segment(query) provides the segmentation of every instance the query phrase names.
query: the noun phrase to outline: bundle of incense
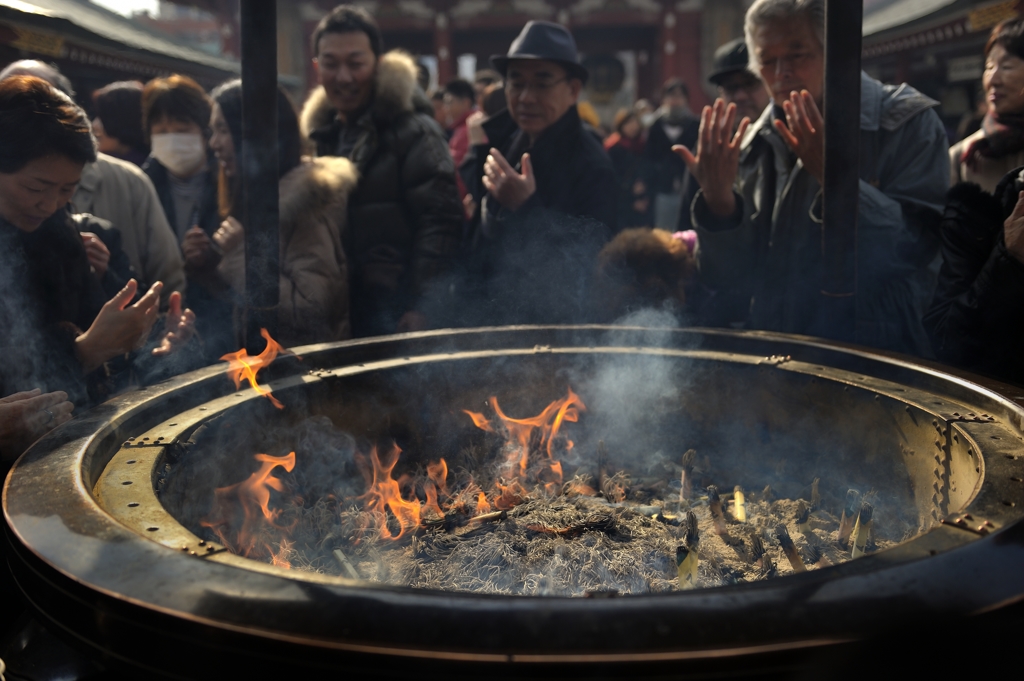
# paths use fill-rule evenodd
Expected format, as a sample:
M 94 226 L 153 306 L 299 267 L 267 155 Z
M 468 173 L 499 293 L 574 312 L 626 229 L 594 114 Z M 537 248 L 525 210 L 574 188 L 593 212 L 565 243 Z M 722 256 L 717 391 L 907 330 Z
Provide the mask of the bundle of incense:
M 690 497 L 690 493 L 689 488 L 692 483 L 694 463 L 695 465 L 696 451 L 693 449 L 689 449 L 683 454 L 682 461 L 682 465 L 680 493 L 680 507 L 686 499 Z
M 861 507 L 852 536 L 851 558 L 857 558 L 864 555 L 870 532 L 873 512 L 873 507 L 869 504 L 865 503 Z
M 776 529 L 776 536 L 784 553 L 789 561 L 795 572 L 800 572 L 807 570 L 788 532 L 787 528 L 783 525 L 779 525 Z
M 761 502 L 770 502 L 773 496 L 773 493 L 770 485 L 766 485 L 761 494 Z
M 751 538 L 751 544 L 750 555 L 752 563 L 758 568 L 763 568 L 764 563 L 763 562 L 766 552 L 762 539 L 759 533 L 754 533 Z
M 849 537 L 853 529 L 858 504 L 859 494 L 856 490 L 850 489 L 847 493 L 846 503 L 841 517 L 838 534 L 838 543 L 845 548 L 848 544 Z
M 690 590 L 696 588 L 697 556 L 696 551 L 692 551 L 684 545 L 679 545 L 676 550 L 676 558 L 678 578 L 678 582 L 680 590 Z
M 820 547 L 814 545 L 810 545 L 807 550 L 806 554 L 808 559 L 808 563 L 817 568 L 827 567 L 832 565 L 831 561 L 825 556 Z
M 776 565 L 770 556 L 765 555 L 763 561 L 763 565 L 759 573 L 759 578 L 764 579 L 772 578 L 777 576 L 777 569 Z
M 796 518 L 796 529 L 807 538 L 814 538 L 810 528 L 809 521 L 810 511 L 808 507 L 801 503 L 801 509 Z
M 725 519 L 720 495 L 716 485 L 711 485 L 707 488 L 708 494 L 710 512 L 712 517 L 715 531 L 719 536 L 724 537 L 728 536 L 728 532 Z
M 811 509 L 818 510 L 821 505 L 821 500 L 819 486 L 820 478 L 816 478 L 812 481 L 811 490 L 811 501 L 810 499 Z
M 695 588 L 697 584 L 699 560 L 698 554 L 699 536 L 699 530 L 696 515 L 691 511 L 687 511 L 685 518 L 685 531 L 684 545 L 677 548 L 676 556 L 679 582 L 680 589 L 687 590 Z
M 747 518 L 745 496 L 740 486 L 735 486 L 733 498 L 733 517 L 739 522 L 746 522 Z

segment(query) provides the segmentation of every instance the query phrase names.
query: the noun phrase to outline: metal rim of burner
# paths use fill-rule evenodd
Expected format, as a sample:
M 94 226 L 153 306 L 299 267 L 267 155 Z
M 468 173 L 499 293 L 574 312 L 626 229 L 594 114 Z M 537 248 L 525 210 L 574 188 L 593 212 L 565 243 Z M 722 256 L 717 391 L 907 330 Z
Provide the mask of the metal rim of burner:
M 223 367 L 213 367 L 110 401 L 44 438 L 16 466 L 4 489 L 4 511 L 10 530 L 15 576 L 37 609 L 57 625 L 78 633 L 102 611 L 106 629 L 86 634 L 88 641 L 108 654 L 139 662 L 140 652 L 131 646 L 139 622 L 152 622 L 190 641 L 194 650 L 215 650 L 262 641 L 268 649 L 254 658 L 262 664 L 281 649 L 310 655 L 316 664 L 349 665 L 365 659 L 479 665 L 670 664 L 683 660 L 712 662 L 725 656 L 751 660 L 855 639 L 880 621 L 912 620 L 935 606 L 966 615 L 1024 594 L 1024 576 L 1006 563 L 1024 547 L 1024 527 L 1017 510 L 1024 502 L 1021 468 L 1023 408 L 1008 397 L 1013 388 L 880 354 L 793 336 L 698 329 L 661 331 L 672 347 L 645 346 L 646 329 L 615 327 L 514 327 L 425 333 L 301 348 L 304 364 L 282 369 L 269 383 L 279 396 L 331 377 L 428 362 L 541 353 L 640 353 L 759 365 L 759 370 L 796 372 L 809 382 L 824 381 L 880 403 L 891 417 L 931 422 L 938 450 L 975 468 L 977 484 L 959 508 L 926 533 L 894 548 L 841 565 L 767 582 L 726 587 L 732 608 L 721 608 L 722 588 L 661 595 L 592 599 L 542 598 L 431 592 L 287 570 L 233 555 L 193 535 L 161 507 L 152 483 L 163 449 L 204 421 L 259 395 L 227 389 Z M 412 633 L 393 626 L 411 613 L 428 625 Z M 801 618 L 777 617 L 780 603 L 803 614 Z M 861 606 L 890 599 L 883 614 Z M 728 631 L 742 621 L 742 644 Z M 961 580 L 965 569 L 973 575 L 968 589 Z M 175 409 L 172 420 L 151 416 Z

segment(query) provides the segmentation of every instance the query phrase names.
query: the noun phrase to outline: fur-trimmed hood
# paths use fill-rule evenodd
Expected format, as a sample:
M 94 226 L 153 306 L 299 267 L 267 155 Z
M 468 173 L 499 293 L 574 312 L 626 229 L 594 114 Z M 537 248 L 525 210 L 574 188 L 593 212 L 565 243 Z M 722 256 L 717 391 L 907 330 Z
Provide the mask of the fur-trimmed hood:
M 358 172 L 355 167 L 348 159 L 341 157 L 321 157 L 303 163 L 290 171 L 281 179 L 279 212 L 281 224 L 298 225 L 314 217 L 325 214 L 340 216 L 345 215 L 347 198 L 358 182 Z
M 417 95 L 419 91 L 416 64 L 412 56 L 401 50 L 393 50 L 380 57 L 377 67 L 374 97 L 372 107 L 374 115 L 386 121 L 393 120 L 403 113 L 410 113 L 417 110 Z M 336 112 L 331 106 L 323 87 L 319 86 L 311 92 L 303 106 L 300 118 L 300 125 L 303 136 L 308 138 L 313 131 L 328 126 L 335 120 Z

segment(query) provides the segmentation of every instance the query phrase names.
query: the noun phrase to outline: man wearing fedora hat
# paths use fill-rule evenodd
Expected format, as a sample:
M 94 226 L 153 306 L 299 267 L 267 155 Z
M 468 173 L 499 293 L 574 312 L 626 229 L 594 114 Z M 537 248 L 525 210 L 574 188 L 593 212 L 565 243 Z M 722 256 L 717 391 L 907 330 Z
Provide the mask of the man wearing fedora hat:
M 507 54 L 490 58 L 494 67 L 504 78 L 508 108 L 482 124 L 489 144 L 474 147 L 464 164 L 472 164 L 477 186 L 470 188 L 481 201 L 474 222 L 474 270 L 479 278 L 472 286 L 485 299 L 484 313 L 478 322 L 562 322 L 582 320 L 586 286 L 598 252 L 615 228 L 617 187 L 612 163 L 598 140 L 582 126 L 576 105 L 589 73 L 580 63 L 572 34 L 561 24 L 530 20 L 512 43 Z

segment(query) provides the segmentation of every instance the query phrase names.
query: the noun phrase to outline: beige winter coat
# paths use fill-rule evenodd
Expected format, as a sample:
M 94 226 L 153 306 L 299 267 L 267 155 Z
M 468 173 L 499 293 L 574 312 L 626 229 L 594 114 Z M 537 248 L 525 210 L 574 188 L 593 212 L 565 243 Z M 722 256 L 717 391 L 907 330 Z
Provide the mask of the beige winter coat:
M 975 168 L 971 169 L 959 160 L 969 144 L 984 137 L 984 131 L 980 130 L 952 146 L 949 151 L 950 169 L 950 187 L 960 182 L 969 182 L 978 184 L 984 191 L 992 193 L 1000 181 L 1008 172 L 1024 165 L 1024 151 L 997 158 L 989 158 L 978 155 Z
M 339 223 L 343 218 L 348 196 L 357 183 L 357 171 L 348 159 L 330 157 L 301 164 L 285 175 L 280 181 L 280 293 L 278 341 L 286 347 L 341 340 L 350 337 L 348 272 L 341 236 L 345 226 Z M 245 290 L 245 245 L 240 244 L 224 255 L 217 272 L 236 294 Z
M 110 221 L 121 233 L 122 247 L 136 272 L 148 286 L 160 280 L 164 285 L 162 299 L 164 303 L 173 291 L 185 292 L 185 277 L 181 252 L 175 235 L 166 218 L 157 194 L 149 177 L 135 165 L 100 153 L 97 157 L 97 162 L 86 164 L 72 203 L 75 213 L 88 213 Z

